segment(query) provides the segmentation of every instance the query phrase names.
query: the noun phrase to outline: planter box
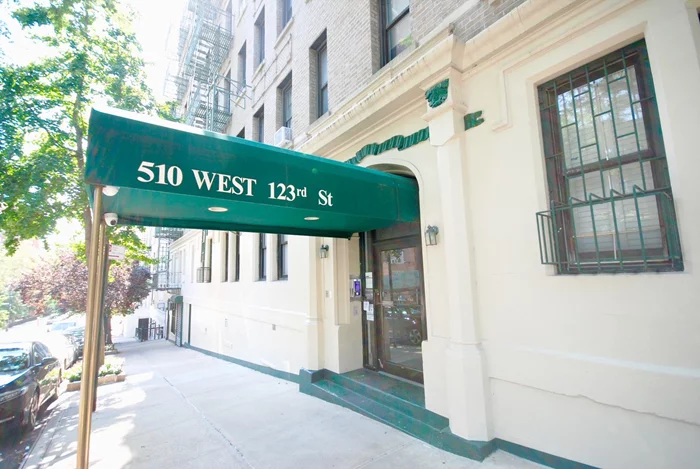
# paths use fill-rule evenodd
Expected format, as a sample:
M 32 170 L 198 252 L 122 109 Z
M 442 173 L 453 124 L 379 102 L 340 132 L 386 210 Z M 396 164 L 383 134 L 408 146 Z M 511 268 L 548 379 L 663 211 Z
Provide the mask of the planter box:
M 119 375 L 109 375 L 98 378 L 98 386 L 103 385 L 115 383 L 124 381 L 127 376 L 123 373 Z M 67 383 L 66 391 L 69 392 L 80 390 L 81 384 L 80 380 L 79 382 L 71 382 Z

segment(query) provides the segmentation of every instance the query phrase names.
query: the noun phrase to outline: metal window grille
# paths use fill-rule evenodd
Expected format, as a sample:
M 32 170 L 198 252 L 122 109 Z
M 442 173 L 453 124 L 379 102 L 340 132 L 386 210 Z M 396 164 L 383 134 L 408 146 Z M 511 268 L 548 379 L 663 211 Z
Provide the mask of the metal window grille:
M 683 266 L 673 198 L 646 45 L 642 40 L 574 70 L 538 87 L 546 168 L 549 188 L 550 209 L 536 214 L 541 262 L 545 264 L 556 265 L 560 273 L 586 273 L 682 270 Z

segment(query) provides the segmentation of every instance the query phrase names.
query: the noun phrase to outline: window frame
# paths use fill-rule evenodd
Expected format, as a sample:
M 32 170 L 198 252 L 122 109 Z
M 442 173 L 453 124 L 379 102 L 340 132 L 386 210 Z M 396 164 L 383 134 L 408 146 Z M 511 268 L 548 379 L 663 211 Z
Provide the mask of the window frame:
M 267 280 L 267 268 L 266 264 L 267 250 L 267 241 L 265 233 L 259 233 L 258 248 L 258 280 L 263 281 Z
M 650 271 L 683 270 L 682 261 L 675 262 L 669 242 L 669 231 L 677 228 L 669 174 L 652 75 L 645 40 L 640 40 L 553 78 L 537 87 L 538 109 L 547 183 L 547 196 L 552 220 L 551 247 L 559 274 L 612 273 Z M 644 196 L 670 197 L 671 220 L 662 211 L 661 204 L 656 202 L 660 236 L 662 245 L 657 256 L 666 256 L 666 260 L 647 261 L 644 247 L 639 250 L 644 260 L 634 258 L 637 250 L 621 248 L 616 219 L 613 251 L 599 250 L 593 211 L 594 202 L 614 204 L 634 197 L 628 186 L 621 196 L 601 193 L 602 197 L 587 195 L 585 190 L 586 174 L 600 174 L 602 179 L 610 170 L 636 162 L 649 165 L 654 186 L 644 189 Z M 607 77 L 624 70 L 635 132 L 637 136 L 640 121 L 645 133 L 647 148 L 620 155 L 619 140 L 627 135 L 619 136 L 614 123 L 618 120 L 613 103 L 609 103 L 610 110 L 597 113 L 593 103 L 591 85 L 601 78 L 605 81 L 610 96 L 610 82 Z M 567 168 L 565 142 L 561 122 L 559 97 L 571 93 L 580 165 Z M 574 210 L 591 207 L 594 239 L 597 251 L 580 253 L 578 246 L 579 234 L 575 231 Z M 593 118 L 594 144 L 581 146 L 576 107 L 576 97 L 587 93 Z M 616 142 L 618 157 L 607 159 L 600 158 L 601 140 L 598 136 L 597 118 L 606 114 L 613 116 L 613 137 Z M 570 181 L 578 176 L 583 179 L 584 193 L 590 200 L 575 199 L 570 193 Z M 632 102 L 629 78 L 626 71 L 630 68 L 634 69 L 639 99 Z M 598 147 L 598 161 L 583 163 L 583 150 L 589 146 Z M 618 246 L 620 262 L 611 263 L 604 255 L 615 251 Z M 540 235 L 540 251 L 542 255 L 542 232 L 548 231 L 538 222 L 538 231 Z M 587 90 L 576 96 L 573 91 L 587 86 Z M 641 117 L 634 116 L 637 105 L 641 110 Z M 639 218 L 639 209 L 636 205 L 636 210 Z
M 230 247 L 230 235 L 231 233 L 227 231 L 223 234 L 225 234 L 224 246 L 223 267 L 224 269 L 222 278 L 222 282 L 228 282 L 229 280 Z
M 279 234 L 277 237 L 277 266 L 278 280 L 288 280 L 288 265 L 289 257 L 288 259 L 289 249 L 289 240 L 288 235 L 283 234 Z M 285 272 L 285 265 L 287 266 L 287 270 Z M 287 261 L 285 264 L 285 260 Z
M 380 0 L 380 11 L 382 47 L 381 54 L 382 64 L 385 65 L 392 61 L 396 57 L 391 57 L 390 41 L 389 39 L 391 30 L 410 13 L 410 1 L 404 10 L 397 15 L 389 24 L 388 21 L 387 0 Z
M 317 58 L 316 56 L 317 78 L 317 117 L 321 117 L 329 111 L 328 78 L 328 56 L 327 39 L 324 39 L 319 45 L 316 50 Z M 326 74 L 325 84 L 322 80 L 322 56 L 325 56 Z M 326 91 L 326 109 L 323 108 L 323 92 Z
M 233 281 L 236 282 L 240 281 L 240 248 L 241 232 L 234 232 L 235 236 L 234 261 L 234 274 Z
M 255 30 L 255 68 L 257 69 L 265 60 L 265 9 L 264 6 L 254 24 Z
M 243 87 L 247 87 L 247 42 L 244 42 L 241 48 L 238 53 L 238 76 L 239 86 Z
M 281 21 L 280 32 L 284 30 L 284 28 L 288 25 L 291 20 L 293 15 L 292 0 L 281 0 Z
M 256 129 L 255 141 L 262 143 L 264 143 L 265 136 L 264 127 L 265 123 L 264 110 L 264 106 L 263 104 L 254 115 L 255 123 L 255 131 Z
M 292 125 L 292 83 L 291 79 L 281 88 L 282 98 L 282 126 L 291 129 Z

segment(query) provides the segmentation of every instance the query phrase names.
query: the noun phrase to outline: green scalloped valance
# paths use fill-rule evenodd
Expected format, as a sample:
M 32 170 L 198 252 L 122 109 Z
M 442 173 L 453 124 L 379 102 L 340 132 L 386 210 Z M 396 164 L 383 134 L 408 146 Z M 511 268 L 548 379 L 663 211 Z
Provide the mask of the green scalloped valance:
M 376 155 L 395 148 L 400 151 L 420 143 L 429 139 L 429 128 L 427 127 L 407 136 L 397 135 L 379 144 L 373 143 L 366 145 L 352 158 L 346 161 L 346 163 L 353 164 L 359 164 L 367 155 Z

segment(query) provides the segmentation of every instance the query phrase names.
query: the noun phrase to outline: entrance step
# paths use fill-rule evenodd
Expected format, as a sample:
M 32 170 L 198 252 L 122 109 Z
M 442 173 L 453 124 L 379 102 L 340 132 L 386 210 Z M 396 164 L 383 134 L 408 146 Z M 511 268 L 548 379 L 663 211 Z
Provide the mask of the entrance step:
M 300 391 L 338 405 L 345 407 L 395 428 L 432 445 L 458 455 L 481 461 L 495 449 L 493 442 L 469 441 L 455 435 L 450 431 L 448 419 L 425 409 L 423 386 L 364 369 L 342 374 L 338 374 L 325 370 L 314 372 L 303 370 L 300 374 Z

